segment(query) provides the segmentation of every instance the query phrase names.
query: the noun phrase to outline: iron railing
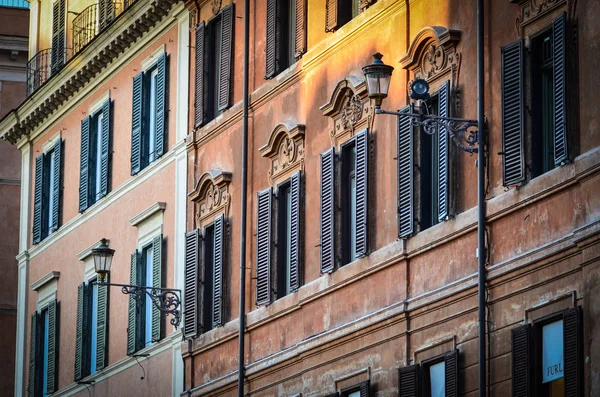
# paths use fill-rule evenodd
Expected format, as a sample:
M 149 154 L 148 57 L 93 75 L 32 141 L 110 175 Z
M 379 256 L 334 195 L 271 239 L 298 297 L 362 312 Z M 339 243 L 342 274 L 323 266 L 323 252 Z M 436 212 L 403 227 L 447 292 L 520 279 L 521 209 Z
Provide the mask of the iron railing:
M 28 97 L 40 87 L 53 75 L 52 70 L 52 49 L 48 48 L 40 51 L 27 62 L 27 86 L 26 93 Z M 67 57 L 67 50 L 65 50 L 63 55 L 62 64 L 59 68 L 55 68 L 54 75 L 64 65 L 64 61 Z

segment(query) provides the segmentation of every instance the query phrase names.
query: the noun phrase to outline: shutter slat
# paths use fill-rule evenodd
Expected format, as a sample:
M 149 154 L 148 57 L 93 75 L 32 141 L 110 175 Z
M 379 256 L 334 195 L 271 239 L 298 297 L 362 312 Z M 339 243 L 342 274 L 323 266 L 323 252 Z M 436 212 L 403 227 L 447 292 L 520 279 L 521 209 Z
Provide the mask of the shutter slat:
M 413 211 L 414 177 L 413 158 L 414 154 L 413 147 L 414 137 L 413 128 L 410 117 L 398 117 L 398 209 L 398 222 L 399 238 L 409 237 L 413 233 L 414 217 Z M 407 113 L 413 113 L 413 105 L 409 105 L 400 110 L 400 112 Z
M 399 397 L 417 397 L 419 392 L 419 365 L 417 364 L 412 366 L 402 367 L 399 370 Z
M 152 284 L 153 288 L 163 288 L 162 279 L 162 252 L 163 238 L 162 234 L 153 238 L 153 243 Z M 162 323 L 163 317 L 159 309 L 154 305 L 152 305 L 152 340 L 155 341 L 162 339 Z
M 362 381 L 359 387 L 360 387 L 360 397 L 369 397 L 370 383 L 370 382 L 371 381 L 367 380 L 363 382 Z
M 270 277 L 271 257 L 271 202 L 272 198 L 271 189 L 269 188 L 258 193 L 257 198 L 257 257 L 256 262 L 257 266 L 256 275 L 256 305 L 258 306 L 270 303 L 271 297 Z
M 306 42 L 307 26 L 306 10 L 307 6 L 307 0 L 295 0 L 295 33 L 294 41 L 295 45 L 294 54 L 295 58 L 298 59 L 306 52 L 307 48 Z
M 141 167 L 141 160 L 142 156 L 141 149 L 142 115 L 142 95 L 143 73 L 138 73 L 133 79 L 132 119 L 132 135 L 131 158 L 131 174 L 134 175 L 140 171 Z
M 108 362 L 108 354 L 107 345 L 108 337 L 108 312 L 109 308 L 108 301 L 109 297 L 108 290 L 108 286 L 104 285 L 98 285 L 97 318 L 96 356 L 96 371 L 101 370 L 105 368 Z M 108 275 L 106 275 L 106 282 L 109 282 Z
M 326 0 L 326 24 L 325 31 L 330 32 L 335 31 L 338 27 L 338 0 Z
M 222 17 L 221 25 L 222 29 L 221 36 L 221 53 L 219 73 L 218 107 L 219 112 L 227 109 L 230 105 L 231 75 L 233 56 L 234 18 L 234 5 L 230 4 L 222 9 L 221 13 Z
M 104 30 L 113 20 L 115 16 L 115 12 L 113 0 L 100 0 L 100 31 Z
M 53 172 L 53 181 L 52 192 L 53 196 L 52 217 L 52 225 L 49 231 L 49 234 L 54 231 L 58 229 L 59 225 L 60 216 L 61 198 L 61 165 L 62 163 L 61 158 L 62 140 L 59 139 L 54 146 L 54 168 L 49 172 Z
M 335 188 L 334 179 L 335 169 L 335 156 L 334 149 L 332 148 L 321 154 L 321 173 L 320 194 L 321 198 L 320 213 L 320 220 L 321 224 L 320 233 L 320 253 L 321 273 L 332 271 L 335 265 L 335 248 L 334 239 L 335 225 L 334 220 L 335 202 L 334 198 Z
M 290 291 L 296 291 L 300 285 L 300 279 L 301 237 L 301 191 L 302 187 L 301 180 L 301 170 L 292 175 L 290 182 L 290 191 L 291 195 L 290 199 L 291 203 L 290 208 L 290 212 L 291 216 L 290 221 L 291 235 L 290 248 Z
M 512 397 L 526 397 L 530 395 L 529 391 L 530 389 L 529 381 L 530 377 L 530 363 L 529 359 L 530 353 L 530 329 L 529 325 L 525 325 L 512 329 Z
M 166 97 L 167 93 L 167 71 L 168 67 L 167 62 L 167 56 L 164 52 L 159 58 L 157 62 L 156 93 L 156 103 L 155 101 L 156 117 L 155 154 L 155 159 L 163 155 L 165 150 L 166 129 L 167 123 L 166 119 L 167 117 L 167 105 L 168 98 Z
M 276 52 L 278 44 L 277 41 L 277 0 L 266 0 L 266 38 L 265 49 L 266 53 L 265 57 L 266 61 L 266 66 L 265 79 L 271 79 L 277 72 L 277 56 Z
M 90 117 L 88 116 L 81 121 L 81 140 L 80 163 L 80 175 L 79 198 L 79 212 L 83 212 L 88 208 L 89 202 L 89 186 L 88 182 L 89 176 L 89 162 L 90 158 L 89 153 L 89 135 Z
M 524 136 L 524 123 L 523 66 L 523 44 L 521 40 L 502 48 L 502 148 L 503 185 L 508 186 L 522 183 L 525 179 Z
M 53 7 L 52 38 L 51 67 L 51 71 L 52 75 L 56 74 L 62 67 L 64 63 L 65 53 L 65 20 L 66 14 L 65 5 L 65 0 L 55 0 Z
M 356 135 L 356 154 L 355 158 L 356 182 L 356 207 L 355 211 L 356 217 L 356 229 L 355 233 L 356 239 L 356 253 L 357 257 L 367 256 L 368 252 L 368 158 L 369 154 L 368 135 L 368 130 L 363 130 Z
M 100 180 L 101 184 L 99 197 L 103 197 L 107 195 L 108 191 L 109 179 L 110 141 L 111 110 L 111 102 L 108 98 L 103 105 L 103 116 L 101 130 L 101 140 L 102 144 L 101 151 L 101 171 Z
M 223 323 L 223 261 L 225 234 L 224 214 L 220 214 L 215 220 L 214 225 L 213 265 L 214 263 L 213 280 L 213 326 L 221 326 Z
M 43 186 L 43 171 L 44 155 L 42 154 L 36 157 L 35 168 L 35 181 L 34 204 L 33 231 L 33 244 L 37 244 L 41 241 L 42 219 L 42 208 Z
M 127 340 L 127 354 L 130 355 L 137 351 L 137 310 L 138 302 L 132 294 L 129 297 L 128 317 Z M 138 254 L 137 251 L 131 254 L 130 277 L 130 285 L 138 285 L 138 277 L 137 273 L 138 267 Z
M 47 394 L 53 394 L 56 390 L 57 370 L 58 344 L 57 338 L 59 322 L 58 321 L 58 308 L 57 301 L 55 299 L 49 303 L 47 311 L 48 319 L 48 354 L 47 380 L 46 384 Z
M 455 350 L 446 354 L 445 355 L 444 359 L 445 365 L 445 397 L 458 397 L 458 350 Z
M 74 380 L 76 381 L 80 380 L 83 376 L 83 334 L 84 328 L 83 324 L 85 307 L 84 306 L 84 297 L 85 283 L 83 283 L 78 286 L 77 299 L 76 341 L 75 353 L 74 374 Z
M 34 312 L 31 316 L 30 340 L 29 363 L 28 393 L 28 397 L 32 397 L 35 396 L 36 374 L 37 352 L 37 348 L 38 320 L 38 313 Z
M 565 12 L 553 21 L 552 26 L 553 86 L 554 108 L 554 162 L 556 166 L 564 165 L 568 158 L 567 131 L 567 120 L 566 85 L 567 75 L 566 61 L 567 39 L 566 35 L 567 19 Z
M 199 249 L 200 237 L 199 230 L 197 229 L 185 234 L 185 272 L 184 297 L 183 334 L 184 338 L 189 338 L 197 336 L 198 332 L 198 279 Z
M 437 139 L 438 171 L 438 221 L 441 222 L 448 219 L 451 215 L 450 200 L 450 181 L 449 177 L 450 157 L 450 150 L 448 133 L 446 127 L 440 126 Z M 450 82 L 446 81 L 440 88 L 438 95 L 438 115 L 441 117 L 449 117 L 450 113 Z
M 204 114 L 204 58 L 205 27 L 205 25 L 203 21 L 196 29 L 195 52 L 195 90 L 194 94 L 195 98 L 194 111 L 194 124 L 196 128 L 202 125 L 205 119 Z
M 581 316 L 581 311 L 579 307 L 575 307 L 566 311 L 563 318 L 564 357 L 564 371 L 565 397 L 580 397 L 584 395 L 582 385 L 584 384 L 583 379 L 583 350 Z

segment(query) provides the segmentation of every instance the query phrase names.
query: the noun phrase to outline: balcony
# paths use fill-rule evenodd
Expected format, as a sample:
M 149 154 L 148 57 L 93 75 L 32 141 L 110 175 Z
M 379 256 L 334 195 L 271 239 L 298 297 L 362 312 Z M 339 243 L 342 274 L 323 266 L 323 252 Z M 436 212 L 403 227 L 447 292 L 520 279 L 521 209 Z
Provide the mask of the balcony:
M 40 87 L 53 75 L 59 72 L 64 65 L 67 58 L 67 49 L 60 57 L 56 53 L 54 59 L 52 55 L 52 49 L 45 49 L 40 51 L 27 62 L 27 83 L 26 94 L 28 97 Z

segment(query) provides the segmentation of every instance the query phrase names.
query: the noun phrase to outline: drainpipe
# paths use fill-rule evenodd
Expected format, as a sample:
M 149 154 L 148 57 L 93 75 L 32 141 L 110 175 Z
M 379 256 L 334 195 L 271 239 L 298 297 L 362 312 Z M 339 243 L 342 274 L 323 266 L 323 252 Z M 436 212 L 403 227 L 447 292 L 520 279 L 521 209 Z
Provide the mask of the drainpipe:
M 240 252 L 240 273 L 239 338 L 238 377 L 238 397 L 244 397 L 244 389 L 245 367 L 244 365 L 245 353 L 245 298 L 246 268 L 245 264 L 246 256 L 246 235 L 247 183 L 248 119 L 249 97 L 248 91 L 249 67 L 249 34 L 250 0 L 244 0 L 244 44 L 243 77 L 243 108 L 242 131 L 242 162 L 241 195 Z

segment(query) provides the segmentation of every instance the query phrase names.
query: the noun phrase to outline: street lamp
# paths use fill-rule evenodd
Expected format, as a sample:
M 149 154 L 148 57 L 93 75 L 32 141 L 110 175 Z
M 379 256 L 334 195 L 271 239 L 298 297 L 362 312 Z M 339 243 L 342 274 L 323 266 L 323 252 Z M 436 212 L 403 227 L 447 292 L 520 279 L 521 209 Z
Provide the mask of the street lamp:
M 107 240 L 102 238 L 98 247 L 91 250 L 94 261 L 95 269 L 99 280 L 95 283 L 100 286 L 114 286 L 121 287 L 122 294 L 132 295 L 135 300 L 143 300 L 146 294 L 151 300 L 154 306 L 161 312 L 172 315 L 170 322 L 176 329 L 181 323 L 180 300 L 181 291 L 179 289 L 159 288 L 148 286 L 142 286 L 112 283 L 106 282 L 106 275 L 109 274 L 115 250 L 111 249 L 107 246 Z

